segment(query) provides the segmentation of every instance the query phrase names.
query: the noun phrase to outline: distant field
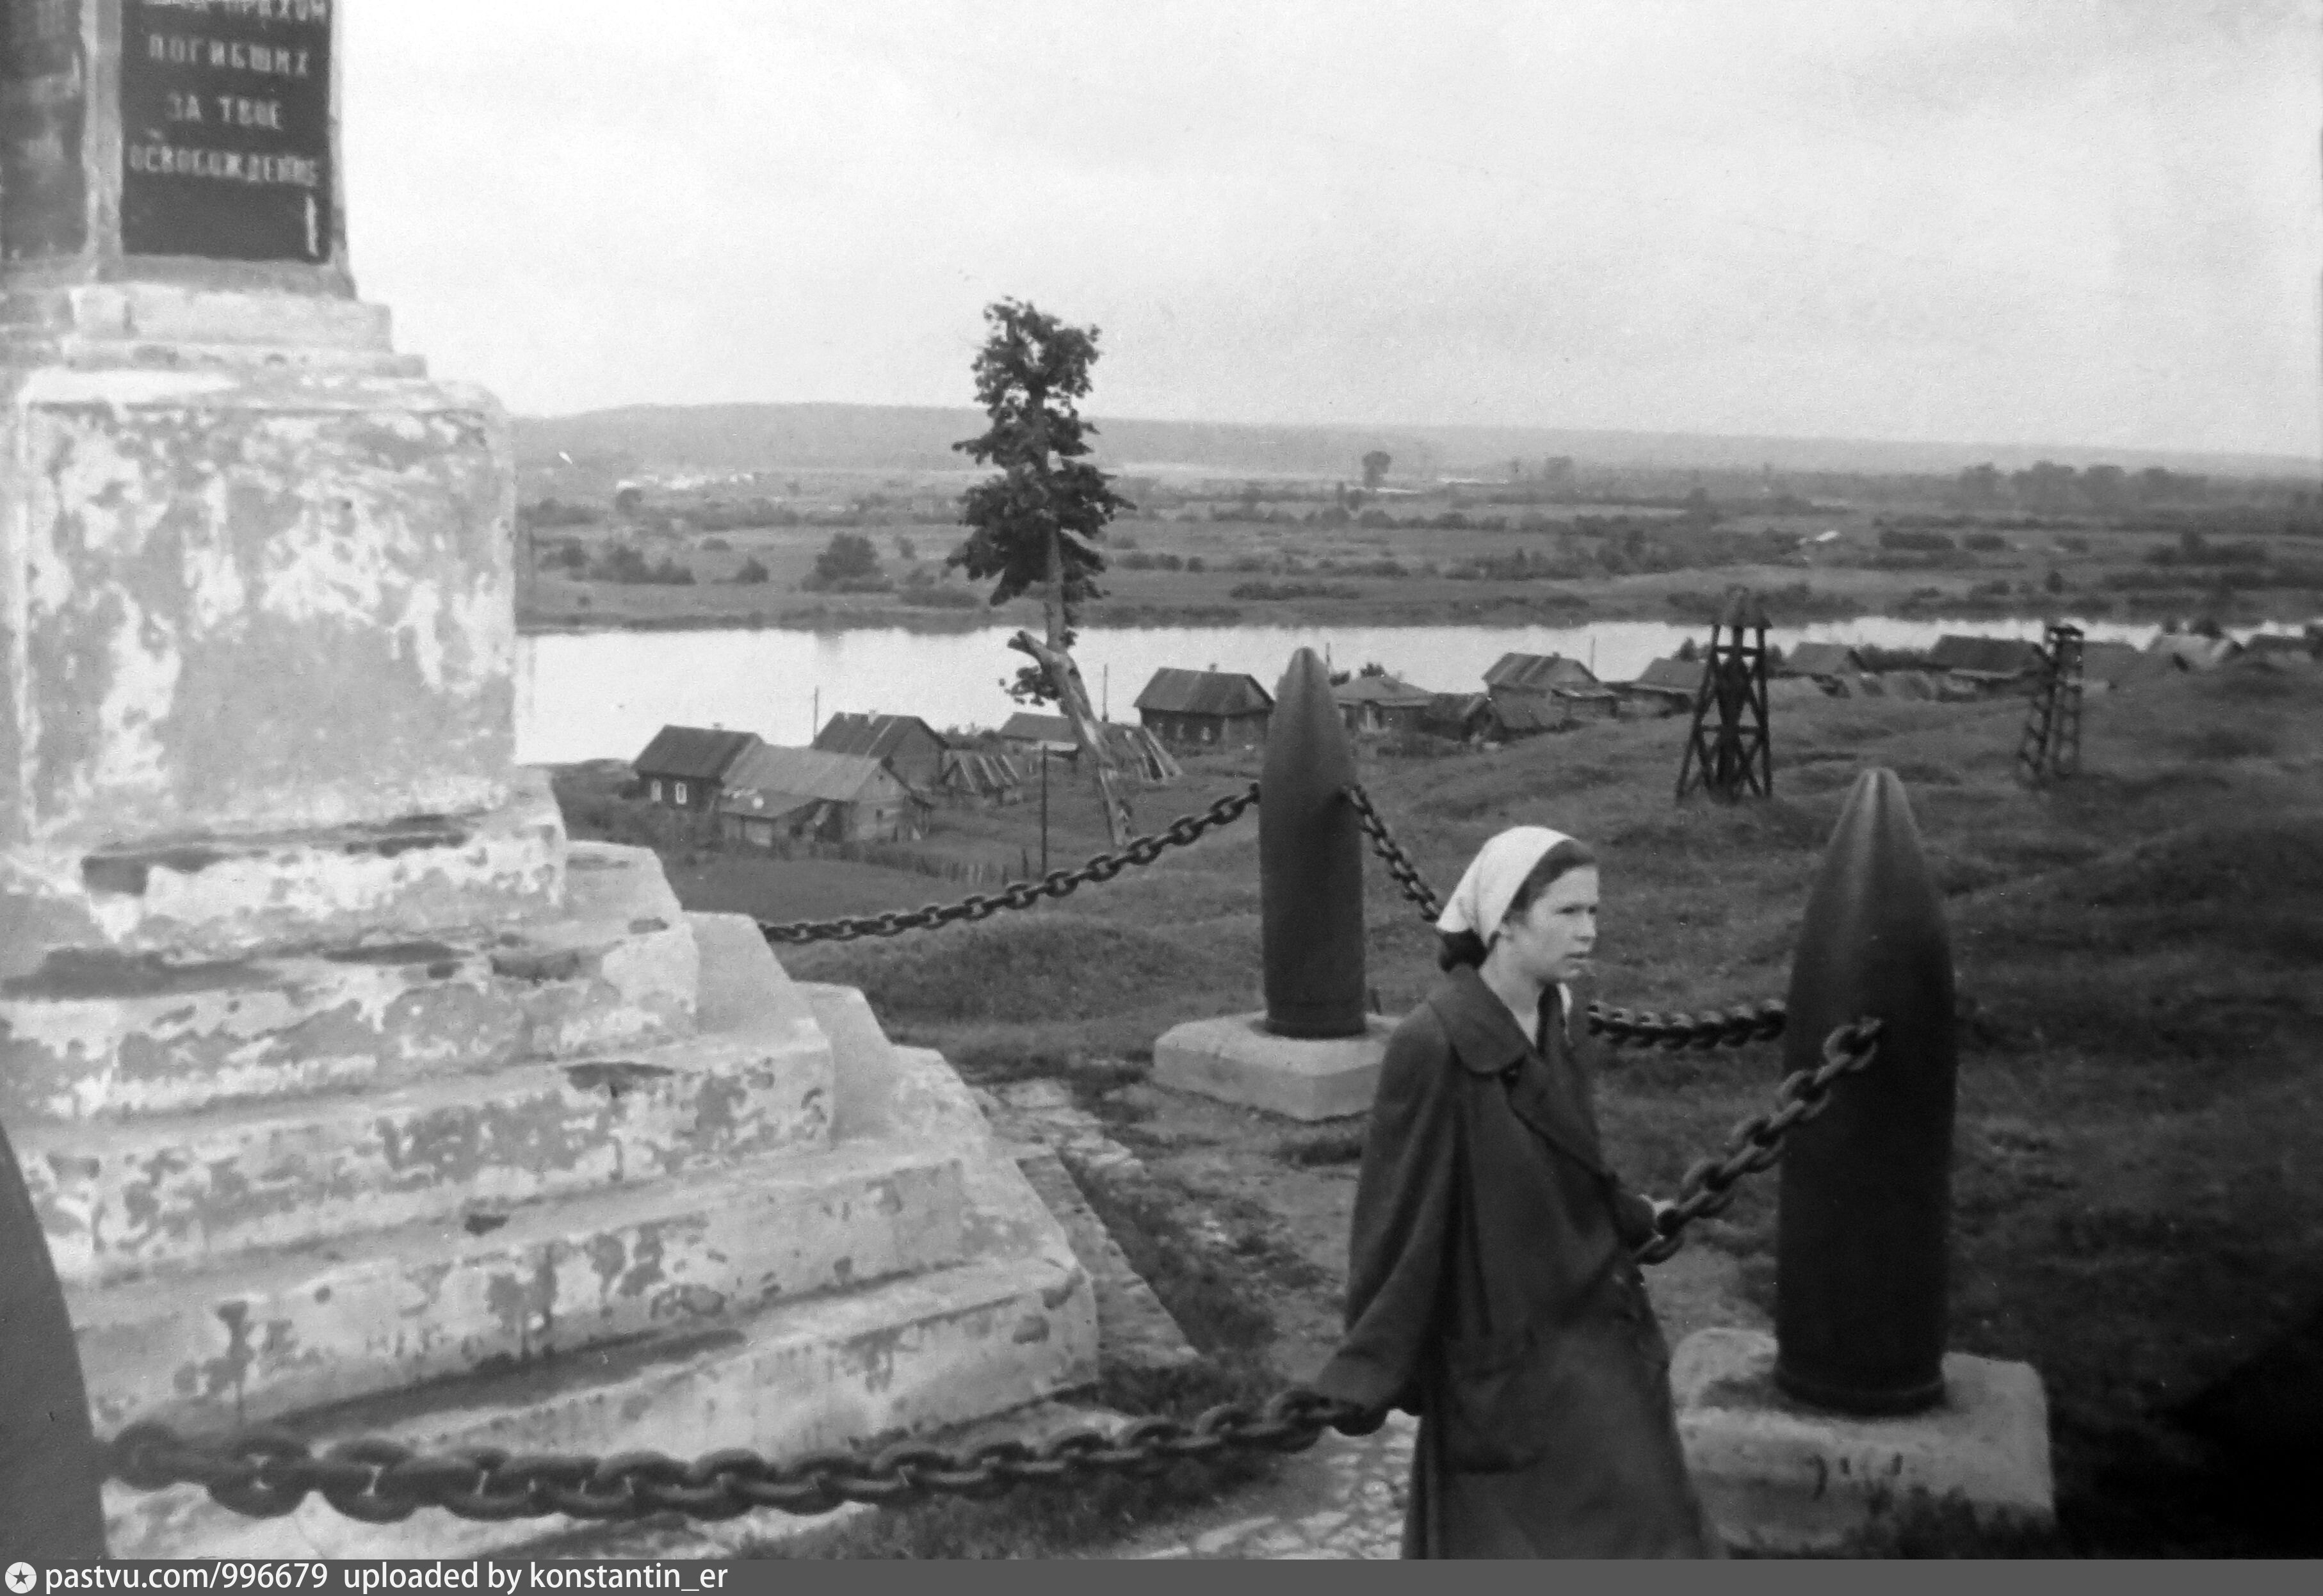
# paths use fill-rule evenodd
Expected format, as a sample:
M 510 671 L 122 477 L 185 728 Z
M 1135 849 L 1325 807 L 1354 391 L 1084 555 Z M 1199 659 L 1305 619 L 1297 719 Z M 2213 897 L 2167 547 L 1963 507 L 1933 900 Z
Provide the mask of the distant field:
M 1733 582 L 1763 592 L 1778 623 L 1863 614 L 2028 615 L 2058 610 L 2130 619 L 2210 615 L 2226 621 L 2305 619 L 2323 612 L 2323 522 L 2221 509 L 2143 518 L 1960 517 L 1932 504 L 1723 505 L 1705 526 L 1667 503 L 1505 504 L 1495 489 L 1438 484 L 1368 504 L 1394 525 L 1323 524 L 1332 483 L 1271 483 L 1269 500 L 1191 499 L 1173 489 L 1163 510 L 1121 518 L 1109 530 L 1106 599 L 1089 610 L 1088 625 L 1512 623 L 1701 617 Z M 961 479 L 952 474 L 809 474 L 770 489 L 662 492 L 626 518 L 599 504 L 595 524 L 535 527 L 522 623 L 532 628 L 692 626 L 897 626 L 930 629 L 1031 622 L 1039 608 L 1028 598 L 997 612 L 942 560 L 962 534 L 948 510 Z M 869 539 L 891 592 L 805 592 L 817 555 L 840 533 Z M 691 573 L 691 585 L 626 584 L 592 575 L 616 546 Z M 707 528 L 755 502 L 811 523 Z M 2209 552 L 2230 548 L 2233 558 L 2160 564 L 2204 526 Z M 733 581 L 752 562 L 767 574 L 761 583 Z M 563 563 L 568 544 L 579 550 L 580 569 Z

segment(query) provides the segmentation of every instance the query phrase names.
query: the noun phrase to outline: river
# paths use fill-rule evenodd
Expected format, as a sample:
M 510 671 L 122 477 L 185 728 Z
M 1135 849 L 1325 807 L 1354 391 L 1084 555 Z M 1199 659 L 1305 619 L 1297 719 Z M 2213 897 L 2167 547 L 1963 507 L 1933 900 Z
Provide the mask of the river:
M 816 720 L 840 711 L 916 714 L 936 728 L 997 725 L 1016 709 L 999 686 L 1025 658 L 1005 647 L 1015 628 L 942 634 L 865 629 L 818 633 L 785 629 L 557 633 L 522 637 L 519 661 L 518 759 L 535 764 L 634 756 L 666 722 L 749 730 L 777 746 L 809 743 Z M 1403 680 L 1434 691 L 1481 691 L 1483 673 L 1504 653 L 1560 654 L 1584 660 L 1605 681 L 1627 680 L 1691 637 L 1706 641 L 1707 627 L 1659 621 L 1616 621 L 1580 627 L 1180 628 L 1085 631 L 1075 651 L 1091 694 L 1114 719 L 1134 720 L 1134 700 L 1155 670 L 1164 665 L 1249 673 L 1272 691 L 1295 649 L 1311 646 L 1343 670 L 1375 661 Z M 1927 620 L 1870 617 L 1769 629 L 1769 640 L 1786 648 L 1803 639 L 1923 648 L 1948 631 L 2039 638 L 2039 619 Z M 2153 624 L 2082 622 L 2092 639 L 2144 641 L 2156 631 Z

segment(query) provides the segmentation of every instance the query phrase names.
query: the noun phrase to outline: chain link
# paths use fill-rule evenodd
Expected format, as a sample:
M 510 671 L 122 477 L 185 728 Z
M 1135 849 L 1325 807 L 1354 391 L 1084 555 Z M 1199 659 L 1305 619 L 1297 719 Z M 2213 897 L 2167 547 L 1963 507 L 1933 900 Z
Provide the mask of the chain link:
M 1735 1126 L 1717 1154 L 1700 1160 L 1684 1175 L 1676 1199 L 1656 1216 L 1657 1236 L 1636 1251 L 1639 1262 L 1659 1263 L 1682 1248 L 1684 1228 L 1694 1221 L 1722 1213 L 1731 1204 L 1741 1176 L 1766 1171 L 1780 1160 L 1789 1131 L 1820 1115 L 1830 1105 L 1832 1084 L 1842 1077 L 1866 1069 L 1877 1058 L 1883 1021 L 1868 1017 L 1834 1029 L 1825 1039 L 1819 1066 L 1793 1072 L 1780 1084 L 1775 1109 L 1743 1120 Z
M 1259 801 L 1260 784 L 1253 781 L 1242 792 L 1223 796 L 1200 812 L 1178 817 L 1161 831 L 1134 839 L 1116 852 L 1094 856 L 1078 868 L 1051 870 L 1037 881 L 1013 882 L 996 894 L 975 894 L 956 903 L 887 912 L 877 915 L 780 924 L 758 922 L 758 929 L 768 943 L 782 946 L 892 936 L 911 931 L 983 920 L 1002 910 L 1027 910 L 1042 898 L 1061 899 L 1087 883 L 1112 881 L 1125 867 L 1151 866 L 1170 848 L 1189 846 L 1211 830 L 1231 823 Z
M 888 1506 L 940 1494 L 988 1499 L 1023 1483 L 1072 1482 L 1099 1473 L 1152 1474 L 1183 1459 L 1207 1459 L 1226 1452 L 1293 1453 L 1311 1447 L 1327 1427 L 1363 1424 L 1361 1409 L 1302 1388 L 1291 1388 L 1257 1409 L 1225 1403 L 1186 1423 L 1162 1416 L 1135 1419 L 1115 1434 L 1089 1425 L 1069 1429 L 1037 1444 L 999 1440 L 959 1454 L 907 1440 L 871 1455 L 825 1452 L 779 1464 L 746 1449 L 713 1452 L 690 1462 L 645 1451 L 609 1456 L 514 1454 L 494 1448 L 427 1454 L 378 1438 L 344 1443 L 317 1457 L 303 1439 L 262 1430 L 216 1442 L 185 1440 L 162 1425 L 141 1424 L 124 1432 L 107 1447 L 108 1475 L 137 1490 L 199 1485 L 222 1507 L 251 1518 L 283 1517 L 316 1492 L 344 1516 L 375 1524 L 399 1523 L 423 1507 L 436 1507 L 464 1519 L 492 1521 L 559 1514 L 583 1519 L 616 1520 L 664 1513 L 714 1521 L 767 1507 L 799 1516 L 824 1513 L 849 1501 Z

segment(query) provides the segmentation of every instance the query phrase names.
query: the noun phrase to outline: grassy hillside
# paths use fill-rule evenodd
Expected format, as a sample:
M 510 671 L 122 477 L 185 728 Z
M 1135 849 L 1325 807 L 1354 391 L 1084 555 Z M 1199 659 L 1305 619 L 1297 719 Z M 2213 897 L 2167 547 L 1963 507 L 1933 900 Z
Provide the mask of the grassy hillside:
M 2055 1550 L 2128 1555 L 2316 1550 L 2313 1443 L 2323 1362 L 2323 680 L 2251 665 L 2090 701 L 2082 775 L 2034 793 L 2011 780 L 2022 703 L 1826 700 L 1777 711 L 1776 799 L 1729 808 L 1670 801 L 1684 722 L 1609 723 L 1484 755 L 1364 760 L 1364 780 L 1439 890 L 1496 828 L 1543 821 L 1591 840 L 1604 857 L 1605 913 L 1594 995 L 1621 1004 L 1692 1009 L 1779 994 L 1817 856 L 1856 772 L 1880 764 L 1903 775 L 1946 903 L 1962 993 L 1952 1329 L 1957 1349 L 2035 1363 L 2048 1382 L 2064 1522 Z M 785 953 L 794 976 L 860 984 L 897 1036 L 943 1049 L 970 1072 L 1072 1071 L 1079 1057 L 1134 1072 L 1168 1023 L 1253 1006 L 1257 944 L 1255 826 L 1247 821 L 1144 874 L 978 927 Z M 1769 1049 L 1734 1053 L 1611 1057 L 1600 1112 L 1615 1160 L 1635 1180 L 1664 1190 L 1739 1117 L 1764 1105 L 1779 1065 Z M 1368 876 L 1369 975 L 1391 1013 L 1409 1005 L 1433 980 L 1432 938 L 1376 868 Z M 1696 1237 L 1740 1259 L 1748 1290 L 1771 1299 L 1774 1186 L 1763 1180 Z M 1148 827 L 1256 774 L 1255 759 L 1196 761 L 1180 793 L 1149 795 L 1140 808 Z M 688 902 L 737 903 L 739 867 L 721 854 L 678 855 L 673 873 Z M 975 816 L 929 845 L 1015 853 L 1033 821 L 1024 810 Z M 862 876 L 849 906 L 861 911 L 953 895 L 934 881 Z M 1085 797 L 1059 794 L 1056 857 L 1071 859 L 1102 843 Z M 783 918 L 778 866 L 759 911 Z

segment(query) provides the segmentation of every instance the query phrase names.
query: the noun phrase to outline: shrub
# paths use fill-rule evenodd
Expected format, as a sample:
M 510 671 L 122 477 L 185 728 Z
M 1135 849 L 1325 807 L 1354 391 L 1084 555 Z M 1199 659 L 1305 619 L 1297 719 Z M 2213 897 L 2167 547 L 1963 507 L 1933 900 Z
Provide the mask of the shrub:
M 1189 573 L 1199 573 L 1205 569 L 1204 563 L 1199 556 L 1189 556 L 1185 561 L 1183 569 Z
M 886 592 L 891 585 L 881 572 L 877 552 L 868 538 L 852 533 L 835 533 L 817 558 L 813 571 L 800 585 L 807 592 Z
M 1957 547 L 1952 538 L 1942 532 L 1908 530 L 1892 527 L 1881 530 L 1878 539 L 1879 546 L 1885 550 L 1933 553 L 1951 551 Z
M 745 561 L 731 580 L 735 584 L 756 584 L 768 582 L 770 575 L 768 569 L 758 557 L 752 556 Z
M 594 580 L 630 585 L 649 584 L 693 585 L 695 579 L 691 570 L 666 556 L 658 564 L 649 564 L 638 551 L 626 544 L 616 544 L 608 549 L 590 573 Z
M 2006 538 L 1995 532 L 1975 532 L 1965 535 L 1961 541 L 1962 546 L 1970 551 L 1983 553 L 2005 552 L 2009 546 Z
M 982 601 L 976 594 L 965 589 L 927 586 L 907 588 L 899 596 L 900 602 L 909 607 L 944 610 L 965 610 L 978 607 Z
M 1342 585 L 1317 583 L 1252 582 L 1238 584 L 1231 590 L 1229 596 L 1236 600 L 1257 601 L 1282 601 L 1307 598 L 1348 598 L 1357 596 L 1357 590 Z

